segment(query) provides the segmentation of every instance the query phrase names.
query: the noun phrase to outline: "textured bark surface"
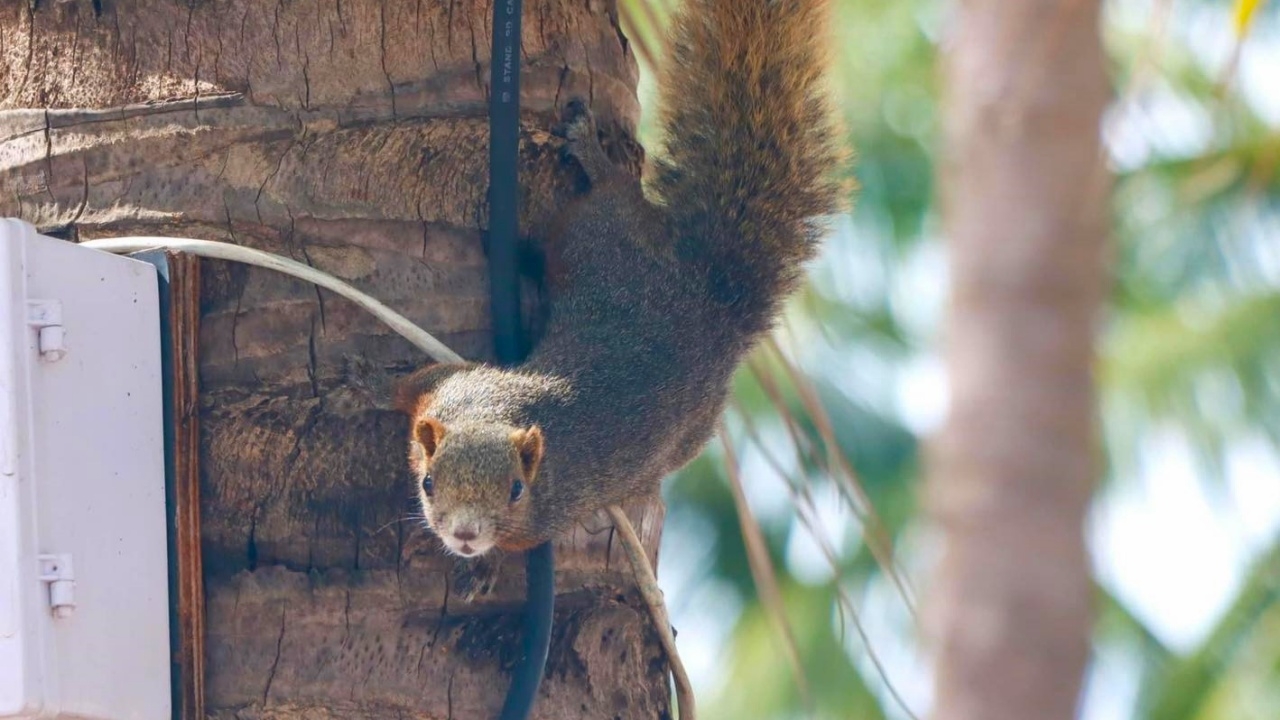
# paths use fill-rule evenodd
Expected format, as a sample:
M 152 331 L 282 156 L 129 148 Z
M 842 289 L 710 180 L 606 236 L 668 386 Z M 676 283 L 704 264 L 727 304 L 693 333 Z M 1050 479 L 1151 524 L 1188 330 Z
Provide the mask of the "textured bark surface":
M 173 235 L 228 241 L 293 257 L 353 283 L 394 307 L 469 358 L 489 357 L 488 283 L 482 231 L 486 224 L 489 3 L 479 0 L 118 0 L 55 2 L 0 5 L 0 211 L 72 239 L 128 235 Z M 517 652 L 522 559 L 510 558 L 494 596 L 469 607 L 451 594 L 451 565 L 418 522 L 403 458 L 405 422 L 387 411 L 348 409 L 335 403 L 343 357 L 358 353 L 387 368 L 408 369 L 425 358 L 355 306 L 302 282 L 256 269 L 209 261 L 202 263 L 201 388 L 203 546 L 208 598 L 208 713 L 219 718 L 478 718 L 496 715 Z M 560 542 L 560 607 L 538 718 L 654 718 L 669 713 L 664 662 L 605 520 Z M 526 0 L 523 48 L 522 234 L 537 240 L 550 214 L 576 190 L 574 174 L 560 166 L 549 127 L 569 96 L 590 97 L 614 158 L 638 170 L 636 65 L 605 1 Z M 662 507 L 654 501 L 631 512 L 652 553 L 661 530 Z
M 1108 184 L 1100 146 L 1100 120 L 1107 93 L 1096 2 L 970 0 L 961 3 L 947 65 L 947 153 L 942 173 L 945 231 L 950 243 L 952 288 L 948 331 L 951 407 L 928 490 L 928 501 L 945 534 L 944 551 L 931 592 L 931 628 L 938 662 L 934 717 L 940 720 L 1068 720 L 1075 717 L 1089 642 L 1092 592 L 1082 529 L 1097 463 L 1091 367 L 1103 288 Z

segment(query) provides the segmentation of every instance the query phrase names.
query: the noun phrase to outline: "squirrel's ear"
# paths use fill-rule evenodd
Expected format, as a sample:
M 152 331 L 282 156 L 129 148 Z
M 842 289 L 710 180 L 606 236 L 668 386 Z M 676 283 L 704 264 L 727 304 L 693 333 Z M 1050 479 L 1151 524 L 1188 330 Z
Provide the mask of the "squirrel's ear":
M 543 437 L 539 426 L 533 425 L 526 429 L 515 430 L 511 435 L 511 439 L 516 448 L 527 480 L 532 480 L 536 474 L 538 467 L 543 456 Z
M 413 440 L 421 445 L 428 459 L 434 456 L 439 444 L 443 440 L 445 433 L 445 427 L 438 419 L 431 417 L 424 417 L 417 421 L 413 431 Z

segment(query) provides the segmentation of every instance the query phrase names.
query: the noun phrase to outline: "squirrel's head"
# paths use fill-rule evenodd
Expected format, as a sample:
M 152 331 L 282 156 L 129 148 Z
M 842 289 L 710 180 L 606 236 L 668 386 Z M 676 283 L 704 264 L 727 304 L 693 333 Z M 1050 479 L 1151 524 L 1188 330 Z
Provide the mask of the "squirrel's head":
M 527 535 L 532 519 L 531 498 L 543 452 L 543 438 L 539 427 L 518 428 L 495 422 L 445 424 L 434 417 L 419 416 L 411 432 L 410 463 L 418 481 L 418 490 L 427 522 L 450 552 L 468 558 L 480 556 L 495 546 L 516 550 L 511 541 Z

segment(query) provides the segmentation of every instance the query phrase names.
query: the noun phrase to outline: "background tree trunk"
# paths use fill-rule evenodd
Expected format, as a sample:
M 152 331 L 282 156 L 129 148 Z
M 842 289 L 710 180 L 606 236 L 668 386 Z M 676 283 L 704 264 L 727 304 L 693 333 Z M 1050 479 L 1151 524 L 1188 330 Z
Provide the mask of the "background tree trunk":
M 945 232 L 950 243 L 952 291 L 948 330 L 951 406 L 928 491 L 929 506 L 945 532 L 945 549 L 933 583 L 929 626 L 937 656 L 936 718 L 940 720 L 1065 720 L 1074 717 L 1089 644 L 1092 590 L 1082 527 L 1097 467 L 1092 376 L 1093 344 L 1103 287 L 1107 180 L 1100 147 L 1100 118 L 1108 94 L 1099 37 L 1099 2 L 971 0 L 962 3 L 947 63 L 947 154 L 941 173 Z
M 354 283 L 388 303 L 469 358 L 490 354 L 487 277 L 481 230 L 486 224 L 487 153 L 486 107 L 491 4 L 483 1 L 380 0 L 116 0 L 61 2 L 6 2 L 0 10 L 0 211 L 73 239 L 125 235 L 176 235 L 228 241 L 290 256 Z M 494 597 L 469 607 L 450 595 L 450 561 L 418 523 L 403 454 L 404 420 L 382 411 L 343 412 L 332 402 L 343 356 L 359 353 L 384 366 L 405 370 L 425 359 L 408 344 L 349 303 L 285 276 L 225 263 L 205 262 L 203 276 L 201 345 L 203 541 L 208 596 L 208 714 L 226 718 L 479 718 L 496 716 L 518 648 L 523 561 L 511 558 Z M 604 521 L 560 543 L 559 612 L 538 718 L 655 718 L 669 713 L 665 662 Z M 590 97 L 616 158 L 638 168 L 636 66 L 610 3 L 561 0 L 525 0 L 521 233 L 537 238 L 549 214 L 572 193 L 573 174 L 561 168 L 546 130 L 571 94 Z M 632 513 L 650 548 L 656 548 L 663 512 L 656 502 Z

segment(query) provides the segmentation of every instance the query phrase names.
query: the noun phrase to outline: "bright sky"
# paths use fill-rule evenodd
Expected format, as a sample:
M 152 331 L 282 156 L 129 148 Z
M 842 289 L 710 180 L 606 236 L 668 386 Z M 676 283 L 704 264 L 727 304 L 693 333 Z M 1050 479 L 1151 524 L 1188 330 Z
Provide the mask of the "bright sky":
M 1094 512 L 1091 535 L 1098 578 L 1174 652 L 1190 652 L 1203 640 L 1236 595 L 1250 565 L 1280 531 L 1280 466 L 1273 452 L 1260 441 L 1240 444 L 1230 452 L 1225 487 L 1215 493 L 1195 473 L 1190 451 L 1173 432 L 1157 435 L 1144 450 L 1144 472 L 1135 481 L 1119 484 L 1104 493 Z M 1136 669 L 1131 659 L 1109 654 L 1102 657 L 1087 694 L 1085 720 L 1126 720 L 1137 684 Z

